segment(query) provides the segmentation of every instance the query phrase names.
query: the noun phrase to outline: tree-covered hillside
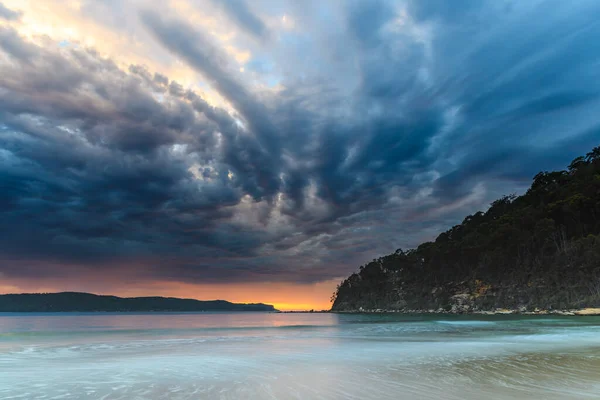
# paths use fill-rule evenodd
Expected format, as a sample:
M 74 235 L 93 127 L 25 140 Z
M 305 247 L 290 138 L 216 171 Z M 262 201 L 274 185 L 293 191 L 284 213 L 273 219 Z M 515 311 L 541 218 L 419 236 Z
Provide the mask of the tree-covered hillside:
M 440 309 L 459 311 L 486 310 L 495 308 L 562 309 L 600 305 L 600 147 L 596 147 L 584 157 L 577 157 L 564 171 L 542 172 L 536 175 L 529 190 L 522 196 L 506 196 L 493 202 L 488 210 L 467 216 L 462 223 L 439 235 L 434 242 L 428 242 L 408 251 L 398 250 L 392 254 L 373 260 L 341 283 L 332 297 L 332 311 L 386 309 L 409 310 Z

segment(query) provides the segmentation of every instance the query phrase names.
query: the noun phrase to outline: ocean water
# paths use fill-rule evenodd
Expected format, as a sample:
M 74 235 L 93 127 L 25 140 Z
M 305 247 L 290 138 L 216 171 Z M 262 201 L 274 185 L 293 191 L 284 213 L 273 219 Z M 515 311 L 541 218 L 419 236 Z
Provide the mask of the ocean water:
M 58 313 L 54 314 L 0 314 L 0 399 L 324 399 L 600 399 L 600 318 L 539 316 L 531 317 L 501 316 L 464 317 L 443 315 L 424 316 L 248 313 L 96 313 L 90 314 Z

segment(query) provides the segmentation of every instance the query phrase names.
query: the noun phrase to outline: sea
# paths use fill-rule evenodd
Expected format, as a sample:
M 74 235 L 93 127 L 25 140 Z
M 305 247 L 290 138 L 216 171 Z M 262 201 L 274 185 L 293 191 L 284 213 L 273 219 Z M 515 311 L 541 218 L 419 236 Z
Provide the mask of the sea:
M 555 316 L 481 316 L 303 313 L 246 313 L 110 313 L 0 314 L 0 399 L 125 399 L 361 399 L 420 399 L 600 399 L 600 318 Z

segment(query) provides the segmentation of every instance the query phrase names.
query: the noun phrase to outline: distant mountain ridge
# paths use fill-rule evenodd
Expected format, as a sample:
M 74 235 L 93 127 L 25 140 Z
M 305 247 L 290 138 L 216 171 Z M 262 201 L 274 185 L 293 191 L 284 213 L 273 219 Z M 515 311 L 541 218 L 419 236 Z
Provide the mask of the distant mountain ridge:
M 142 312 L 188 312 L 211 311 L 278 311 L 271 305 L 260 303 L 233 303 L 222 300 L 203 301 L 192 299 L 185 299 L 169 297 L 139 297 L 125 298 L 107 295 L 101 295 L 79 292 L 61 292 L 57 293 L 36 293 L 8 294 L 0 295 L 0 312 Z
M 423 243 L 416 248 L 406 251 L 399 249 L 394 253 L 374 260 L 363 266 L 339 285 L 332 297 L 332 311 L 348 312 L 353 311 L 444 312 L 453 313 L 503 311 L 532 312 L 600 307 L 600 146 L 583 156 L 575 158 L 566 170 L 537 173 L 528 191 L 521 196 L 509 195 L 494 201 L 488 210 L 467 216 L 463 222 L 440 234 L 435 241 Z

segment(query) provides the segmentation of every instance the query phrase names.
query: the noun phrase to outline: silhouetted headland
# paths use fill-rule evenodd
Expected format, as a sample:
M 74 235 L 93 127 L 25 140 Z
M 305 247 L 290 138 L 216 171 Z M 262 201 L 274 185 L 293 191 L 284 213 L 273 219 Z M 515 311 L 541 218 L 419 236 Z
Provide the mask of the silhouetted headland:
M 251 311 L 274 312 L 278 311 L 271 305 L 260 303 L 241 304 L 221 300 L 201 301 L 193 299 L 186 299 L 167 297 L 142 297 L 124 298 L 113 296 L 74 292 L 62 292 L 60 293 L 40 293 L 10 294 L 0 295 L 0 312 L 154 312 L 190 312 L 213 311 Z

